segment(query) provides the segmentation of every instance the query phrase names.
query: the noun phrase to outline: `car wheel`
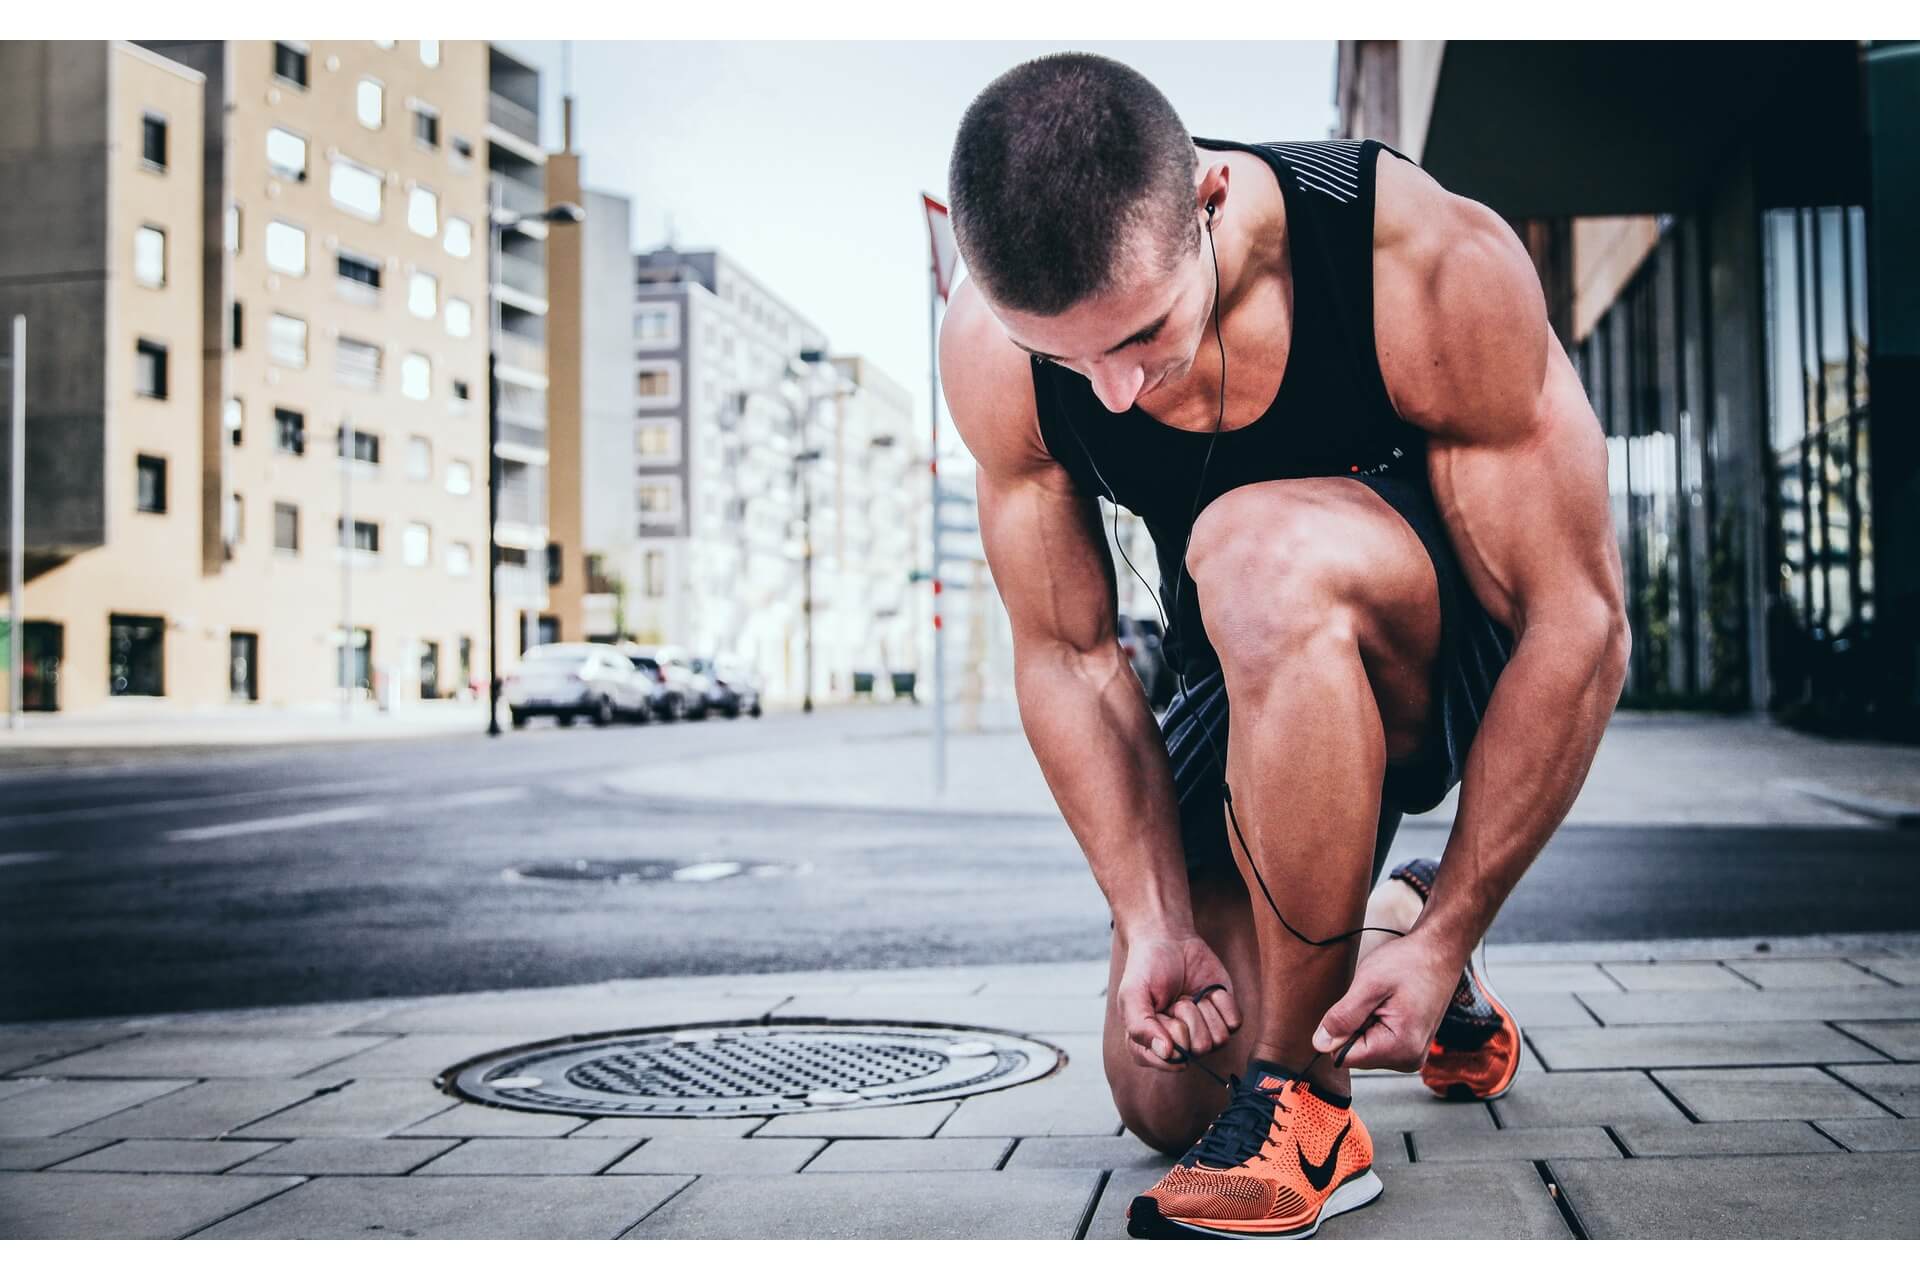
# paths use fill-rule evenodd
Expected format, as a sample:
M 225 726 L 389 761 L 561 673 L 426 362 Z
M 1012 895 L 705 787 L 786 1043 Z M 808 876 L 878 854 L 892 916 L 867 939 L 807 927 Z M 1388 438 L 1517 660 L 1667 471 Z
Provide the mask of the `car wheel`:
M 762 713 L 761 703 L 756 699 L 753 704 L 749 713 L 752 718 L 759 718 Z
M 605 727 L 611 724 L 614 718 L 614 709 L 610 699 L 603 696 L 595 703 L 591 718 L 593 724 L 597 727 Z
M 575 717 L 571 714 L 561 714 L 556 717 L 559 726 L 564 728 L 573 726 Z
M 514 729 L 524 729 L 527 725 L 529 717 L 525 713 L 517 711 L 510 712 L 511 724 Z

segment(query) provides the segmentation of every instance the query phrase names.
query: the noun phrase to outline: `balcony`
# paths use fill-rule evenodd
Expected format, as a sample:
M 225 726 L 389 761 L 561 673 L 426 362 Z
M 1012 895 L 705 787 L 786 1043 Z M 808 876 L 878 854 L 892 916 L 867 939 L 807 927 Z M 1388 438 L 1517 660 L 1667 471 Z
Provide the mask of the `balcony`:
M 537 147 L 539 142 L 538 120 L 536 113 L 498 93 L 490 93 L 488 118 L 490 123 Z
M 541 213 L 548 207 L 543 191 L 537 186 L 496 171 L 489 175 L 497 187 L 502 208 L 514 214 L 524 216 L 535 216 Z
M 547 292 L 547 275 L 544 264 L 509 254 L 502 253 L 498 261 L 499 281 L 503 286 L 544 302 Z
M 497 352 L 499 363 L 526 372 L 545 376 L 547 364 L 544 342 L 503 330 L 497 336 L 498 345 Z

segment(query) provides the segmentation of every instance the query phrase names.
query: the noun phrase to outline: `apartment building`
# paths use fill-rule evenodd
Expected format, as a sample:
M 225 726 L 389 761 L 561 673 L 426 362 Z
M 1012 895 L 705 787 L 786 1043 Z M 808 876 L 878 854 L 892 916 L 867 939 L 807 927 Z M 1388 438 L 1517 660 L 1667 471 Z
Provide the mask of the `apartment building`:
M 29 315 L 27 706 L 72 711 L 142 696 L 192 706 L 235 700 L 287 705 L 330 700 L 345 682 L 380 698 L 447 697 L 485 670 L 486 517 L 486 230 L 489 49 L 479 42 L 11 42 L 0 47 L 2 192 L 0 307 Z

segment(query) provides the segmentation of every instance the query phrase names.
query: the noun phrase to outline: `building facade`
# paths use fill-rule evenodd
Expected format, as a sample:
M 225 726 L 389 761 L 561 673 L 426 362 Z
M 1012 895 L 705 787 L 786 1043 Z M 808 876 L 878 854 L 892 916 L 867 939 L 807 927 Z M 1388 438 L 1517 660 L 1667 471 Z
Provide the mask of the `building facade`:
M 486 125 L 487 48 L 477 43 L 269 42 L 11 43 L 0 47 L 9 173 L 0 187 L 7 235 L 0 251 L 0 306 L 29 316 L 26 704 L 35 709 L 87 709 L 117 697 L 291 705 L 328 700 L 344 685 L 383 698 L 442 697 L 464 689 L 485 663 L 486 444 L 484 299 L 485 166 L 474 155 Z
M 1839 42 L 1665 43 L 1348 42 L 1340 48 L 1342 132 L 1380 137 L 1418 159 L 1438 181 L 1505 214 L 1534 256 L 1554 323 L 1609 438 L 1609 474 L 1635 644 L 1626 703 L 1762 710 L 1826 731 L 1920 737 L 1920 572 L 1901 550 L 1920 545 L 1920 453 L 1912 426 L 1920 417 L 1920 241 L 1920 45 Z

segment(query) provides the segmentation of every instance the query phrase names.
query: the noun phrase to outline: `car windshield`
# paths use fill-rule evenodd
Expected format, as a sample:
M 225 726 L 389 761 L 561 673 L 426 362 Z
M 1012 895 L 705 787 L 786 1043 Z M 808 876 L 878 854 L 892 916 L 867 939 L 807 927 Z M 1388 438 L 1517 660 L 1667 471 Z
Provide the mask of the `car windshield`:
M 638 669 L 651 672 L 658 670 L 658 664 L 656 660 L 650 657 L 636 657 L 630 658 L 634 666 Z
M 585 661 L 587 655 L 574 653 L 529 653 L 523 657 L 523 665 L 529 669 L 550 670 L 576 668 Z

